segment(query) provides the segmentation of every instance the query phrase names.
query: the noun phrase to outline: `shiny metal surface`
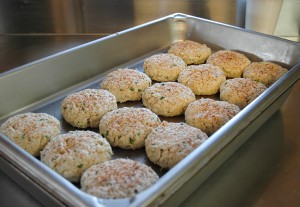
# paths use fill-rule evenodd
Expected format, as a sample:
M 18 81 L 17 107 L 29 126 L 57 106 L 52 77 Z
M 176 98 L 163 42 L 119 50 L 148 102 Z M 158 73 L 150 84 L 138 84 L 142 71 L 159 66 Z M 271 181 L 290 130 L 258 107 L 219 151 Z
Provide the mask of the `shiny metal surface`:
M 183 3 L 179 1 L 115 1 L 63 1 L 46 1 L 42 4 L 35 1 L 0 1 L 0 68 L 1 72 L 80 44 L 157 18 L 175 12 L 181 12 L 244 27 L 244 16 L 239 14 L 244 14 L 245 1 L 222 1 L 224 4 L 219 1 L 187 1 Z M 245 203 L 249 206 L 297 206 L 300 202 L 300 182 L 299 178 L 300 170 L 300 136 L 299 122 L 300 112 L 298 106 L 300 99 L 299 93 L 300 85 L 298 81 L 285 103 L 278 112 L 229 160 L 200 188 L 183 204 L 187 206 L 195 206 L 199 203 L 205 203 L 209 206 L 224 206 L 224 202 L 233 206 L 241 206 Z M 1 191 L 0 198 L 1 206 L 41 206 L 33 199 L 20 189 L 20 186 L 14 184 L 6 175 L 0 174 Z M 295 32 L 286 34 L 277 23 L 275 34 L 299 41 L 299 33 Z M 284 1 L 283 5 L 295 5 L 293 11 L 298 11 L 299 1 Z M 252 163 L 242 163 L 241 159 L 246 158 L 253 155 L 257 155 Z M 288 25 L 283 17 L 277 21 L 282 25 Z M 275 141 L 270 147 L 268 143 L 274 137 Z M 247 188 L 247 180 L 253 181 Z M 288 19 L 296 18 L 291 13 Z M 299 28 L 296 22 L 292 28 Z M 232 192 L 227 190 L 233 188 Z M 217 195 L 219 199 L 215 199 Z

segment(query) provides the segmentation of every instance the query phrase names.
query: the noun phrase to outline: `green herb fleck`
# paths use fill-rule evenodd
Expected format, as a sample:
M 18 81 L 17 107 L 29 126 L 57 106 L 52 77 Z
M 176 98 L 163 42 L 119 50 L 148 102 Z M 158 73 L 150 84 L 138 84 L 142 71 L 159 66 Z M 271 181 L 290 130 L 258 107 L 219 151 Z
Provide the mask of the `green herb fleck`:
M 82 168 L 84 164 L 80 164 L 76 166 L 79 168 Z
M 106 131 L 105 136 L 108 136 L 109 135 L 109 131 Z
M 130 90 L 133 91 L 134 91 L 134 88 L 131 87 Z
M 133 138 L 129 137 L 129 142 L 130 144 L 134 144 L 135 140 Z
M 164 96 L 161 96 L 160 99 L 161 100 L 165 98 Z
M 142 92 L 142 89 L 138 89 L 138 92 Z
M 52 137 L 49 135 L 45 135 L 45 138 L 50 139 Z

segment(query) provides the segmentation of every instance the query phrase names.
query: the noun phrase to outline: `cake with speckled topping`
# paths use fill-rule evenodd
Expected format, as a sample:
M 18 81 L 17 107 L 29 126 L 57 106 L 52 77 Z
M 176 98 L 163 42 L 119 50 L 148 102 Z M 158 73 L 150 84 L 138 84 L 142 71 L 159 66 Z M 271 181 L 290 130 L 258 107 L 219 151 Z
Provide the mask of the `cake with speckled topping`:
M 162 168 L 171 168 L 183 159 L 201 144 L 209 137 L 199 129 L 188 125 L 182 122 L 180 123 L 175 123 L 163 121 L 158 127 L 154 128 L 148 136 L 145 142 L 145 148 L 147 156 L 152 162 L 158 165 Z
M 115 147 L 119 147 L 125 149 L 136 149 L 144 147 L 145 140 L 147 136 L 152 130 L 154 128 L 160 124 L 160 120 L 158 116 L 150 110 L 146 108 L 123 107 L 113 111 L 109 112 L 103 116 L 100 122 L 99 129 L 100 133 L 108 140 L 111 145 Z
M 180 72 L 184 69 L 185 69 L 187 65 L 186 64 L 181 58 L 175 55 L 168 53 L 160 53 L 162 54 L 157 54 L 145 59 L 143 66 L 145 73 L 153 80 L 160 82 L 176 81 Z
M 97 197 L 107 199 L 112 199 L 127 198 L 132 197 L 148 188 L 157 182 L 159 178 L 158 176 L 152 168 L 142 163 L 133 160 L 120 158 L 102 163 L 97 165 L 92 166 L 87 170 L 84 173 L 81 179 L 81 190 Z
M 181 72 L 178 78 L 178 82 L 183 84 L 187 86 L 192 90 L 195 95 L 212 95 L 218 93 L 221 83 L 225 81 L 226 77 L 222 70 L 218 66 L 214 66 L 209 64 L 202 64 L 200 65 L 193 65 L 189 66 Z
M 0 127 L 0 131 L 22 148 L 34 156 L 39 156 L 40 152 L 51 139 L 57 135 L 61 133 L 61 128 L 59 120 L 52 116 L 48 114 L 44 113 L 35 113 L 27 112 L 29 113 L 24 113 L 13 116 L 6 120 Z
M 233 104 L 237 105 L 241 110 L 245 107 L 255 99 L 267 89 L 267 87 L 263 84 L 254 80 L 246 78 L 235 78 L 233 79 L 229 79 L 222 83 L 220 87 L 220 100 L 226 101 Z
M 168 52 L 177 56 L 184 60 L 186 64 L 190 65 L 193 64 L 199 64 L 204 63 L 211 54 L 211 50 L 206 44 L 202 44 L 198 42 L 189 40 L 181 40 L 183 41 L 174 42 L 176 43 L 172 44 Z
M 206 62 L 207 64 L 211 64 L 220 67 L 224 72 L 227 78 L 237 78 L 242 76 L 243 71 L 251 62 L 245 55 L 235 51 L 227 50 L 220 50 L 210 55 Z
M 186 123 L 190 125 L 200 129 L 209 135 L 213 134 L 215 132 L 226 123 L 233 117 L 240 112 L 239 107 L 233 104 L 224 101 L 220 101 L 207 98 L 202 98 L 198 100 L 189 104 L 185 112 L 185 119 Z
M 101 89 L 87 89 L 68 95 L 62 102 L 61 107 L 61 111 L 64 118 L 68 123 L 75 127 L 82 128 L 86 128 L 90 127 L 94 128 L 98 128 L 100 120 L 104 114 L 117 108 L 117 101 L 115 96 L 108 91 Z
M 41 152 L 41 161 L 68 180 L 72 182 L 78 182 L 82 176 L 83 172 L 93 165 L 101 163 L 111 159 L 113 152 L 111 147 L 107 140 L 97 133 L 90 131 L 71 131 L 65 134 L 61 134 L 52 139 L 45 147 Z
M 284 68 L 277 64 L 270 62 L 254 62 L 247 66 L 243 72 L 243 78 L 249 78 L 251 79 L 262 83 L 268 87 L 272 85 L 274 83 L 285 74 L 289 71 L 285 68 Z
M 142 94 L 142 93 L 147 87 L 151 86 L 151 79 L 144 73 L 137 70 L 125 68 L 126 69 L 120 68 L 108 74 L 102 82 L 101 84 L 101 88 L 109 91 L 114 95 L 116 96 L 118 102 L 123 103 L 121 102 L 132 101 L 137 101 L 141 100 Z
M 163 116 L 170 117 L 179 115 L 183 114 L 188 104 L 196 100 L 195 96 L 191 89 L 184 85 L 180 83 L 174 82 L 164 82 L 162 83 L 157 83 L 146 89 L 143 93 L 142 97 L 142 101 L 144 105 L 155 113 Z

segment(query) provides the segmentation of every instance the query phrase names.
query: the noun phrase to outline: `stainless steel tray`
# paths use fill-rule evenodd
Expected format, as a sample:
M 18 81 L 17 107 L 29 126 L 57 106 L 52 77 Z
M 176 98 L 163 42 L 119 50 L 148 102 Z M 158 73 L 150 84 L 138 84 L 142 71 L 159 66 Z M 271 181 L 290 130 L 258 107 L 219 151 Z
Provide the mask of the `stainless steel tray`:
M 237 50 L 245 54 L 253 61 L 263 60 L 276 62 L 289 69 L 288 73 L 268 89 L 224 126 L 215 133 L 204 143 L 178 164 L 168 171 L 162 171 L 148 161 L 144 154 L 143 150 L 132 151 L 114 150 L 116 158 L 124 156 L 150 164 L 160 175 L 159 181 L 151 187 L 133 198 L 112 200 L 108 199 L 99 199 L 83 192 L 75 185 L 69 182 L 23 150 L 0 133 L 1 169 L 22 185 L 38 199 L 50 200 L 54 205 L 81 206 L 143 206 L 163 204 L 173 206 L 177 205 L 182 201 L 208 177 L 279 108 L 284 101 L 293 85 L 300 78 L 300 44 L 270 36 L 183 14 L 174 14 L 109 36 L 31 63 L 0 75 L 0 124 L 10 116 L 19 113 L 27 111 L 45 112 L 55 116 L 62 121 L 63 130 L 67 131 L 73 129 L 64 122 L 60 113 L 60 102 L 68 94 L 84 88 L 98 88 L 101 81 L 109 71 L 122 67 L 128 67 L 142 70 L 143 60 L 153 54 L 164 51 L 174 42 L 178 40 L 187 39 L 204 42 L 214 50 L 225 49 Z M 180 121 L 183 117 L 177 117 L 171 121 Z

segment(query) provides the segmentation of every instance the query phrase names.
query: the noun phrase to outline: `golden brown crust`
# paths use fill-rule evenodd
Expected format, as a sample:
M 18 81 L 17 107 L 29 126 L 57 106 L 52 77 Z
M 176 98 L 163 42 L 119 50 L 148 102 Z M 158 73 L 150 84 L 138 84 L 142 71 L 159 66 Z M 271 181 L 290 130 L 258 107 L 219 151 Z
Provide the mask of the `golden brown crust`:
M 101 198 L 110 199 L 114 199 L 131 197 L 141 192 L 155 183 L 159 178 L 157 174 L 148 166 L 142 163 L 128 159 L 118 159 L 109 161 L 90 167 L 83 175 L 81 179 L 81 189 L 86 192 L 93 195 Z
M 218 66 L 214 66 L 209 64 L 203 64 L 201 65 L 193 65 L 189 66 L 181 72 L 178 78 L 178 82 L 183 84 L 187 86 L 192 90 L 194 94 L 199 95 L 209 95 L 216 94 L 219 90 L 221 83 L 225 81 L 226 77 L 222 70 Z
M 101 84 L 101 88 L 109 91 L 114 95 L 116 96 L 118 102 L 135 101 L 137 101 L 141 99 L 142 93 L 143 92 L 145 88 L 149 87 L 151 84 L 151 80 L 146 74 L 136 70 L 125 68 L 127 69 L 120 68 L 108 74 L 102 82 Z
M 19 114 L 11 117 L 3 123 L 0 127 L 0 131 L 7 136 L 18 145 L 34 156 L 40 155 L 40 152 L 51 139 L 57 135 L 61 133 L 61 129 L 60 122 L 54 117 L 48 114 L 44 113 L 33 113 L 29 112 L 27 113 Z
M 226 123 L 234 116 L 240 111 L 239 107 L 233 104 L 223 101 L 218 101 L 211 99 L 206 98 L 202 98 L 198 100 L 189 104 L 185 113 L 185 117 L 186 123 L 190 125 L 198 128 L 205 132 L 209 135 L 213 134 L 216 131 Z
M 163 54 L 157 54 L 150 57 L 145 60 L 143 66 L 145 72 L 151 79 L 159 82 L 176 81 L 180 72 L 184 69 L 186 68 L 186 63 L 179 57 L 175 55 L 166 53 L 161 53 Z
M 244 69 L 251 63 L 249 59 L 244 55 L 240 53 L 234 51 L 226 50 L 221 50 L 214 53 L 208 58 L 206 63 L 218 66 L 223 70 L 227 78 L 236 78 L 241 77 L 242 74 Z
M 262 83 L 268 87 L 272 85 L 274 83 L 285 74 L 289 71 L 288 70 L 274 63 L 268 62 L 254 62 L 247 66 L 246 68 L 243 72 L 243 77 L 245 78 L 249 78 L 251 79 Z
M 170 117 L 179 115 L 183 114 L 188 104 L 195 101 L 195 96 L 190 88 L 180 83 L 174 82 L 164 82 L 162 83 L 157 83 L 148 88 L 143 92 L 142 99 L 144 105 L 155 113 L 163 116 Z
M 211 49 L 204 44 L 201 44 L 197 42 L 189 40 L 182 40 L 184 41 L 180 41 L 173 44 L 168 51 L 168 52 L 177 56 L 184 60 L 186 64 L 190 65 L 191 64 L 199 64 L 204 63 L 211 53 Z
M 152 129 L 160 124 L 160 120 L 158 116 L 150 110 L 146 108 L 123 107 L 113 111 L 109 112 L 103 116 L 100 122 L 99 129 L 100 133 L 108 140 L 111 145 L 115 147 L 119 147 L 125 149 L 136 149 L 144 147 L 145 140 L 147 136 L 152 130 Z
M 41 161 L 47 165 L 52 169 L 67 179 L 72 182 L 78 182 L 83 172 L 91 166 L 95 164 L 101 163 L 105 161 L 110 160 L 113 153 L 111 147 L 107 141 L 100 134 L 90 131 L 71 131 L 67 133 L 59 135 L 50 141 L 46 146 L 41 153 Z
M 184 158 L 201 144 L 208 138 L 206 134 L 199 129 L 188 125 L 184 123 L 174 123 L 163 121 L 158 127 L 154 128 L 147 138 L 145 142 L 145 146 L 147 157 L 154 163 L 158 165 L 163 168 L 170 168 L 174 166 Z
M 266 86 L 259 82 L 255 81 L 251 79 L 241 78 L 234 78 L 236 79 L 231 79 L 227 80 L 221 84 L 220 89 L 220 99 L 236 105 L 240 107 L 242 109 L 245 107 L 266 90 Z
M 61 108 L 62 114 L 65 120 L 70 124 L 75 127 L 82 128 L 92 127 L 93 128 L 98 128 L 100 120 L 104 114 L 117 108 L 117 101 L 115 96 L 108 91 L 101 89 L 86 89 L 81 91 L 68 95 L 62 102 Z

